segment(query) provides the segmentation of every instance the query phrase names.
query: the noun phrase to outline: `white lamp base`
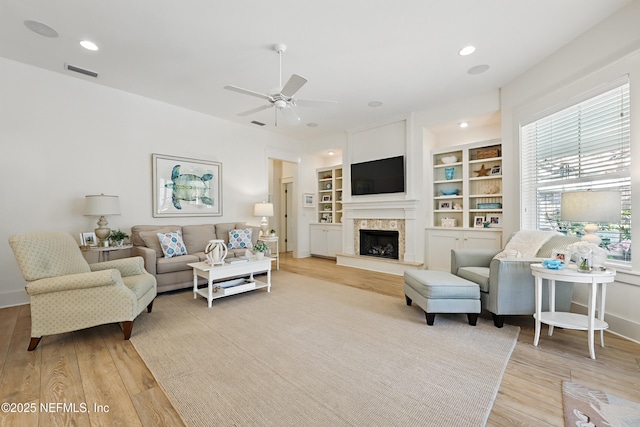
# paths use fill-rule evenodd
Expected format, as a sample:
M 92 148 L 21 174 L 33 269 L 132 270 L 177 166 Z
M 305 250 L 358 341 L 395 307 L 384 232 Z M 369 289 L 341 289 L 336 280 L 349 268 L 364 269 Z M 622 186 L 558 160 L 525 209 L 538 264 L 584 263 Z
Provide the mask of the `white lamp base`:
M 602 242 L 601 238 L 595 234 L 598 230 L 598 229 L 597 225 L 593 224 L 589 224 L 583 228 L 586 234 L 581 238 L 582 241 L 586 241 L 598 245 Z
M 263 216 L 261 222 L 261 230 L 262 236 L 267 236 L 268 234 L 268 221 L 266 217 L 267 216 Z

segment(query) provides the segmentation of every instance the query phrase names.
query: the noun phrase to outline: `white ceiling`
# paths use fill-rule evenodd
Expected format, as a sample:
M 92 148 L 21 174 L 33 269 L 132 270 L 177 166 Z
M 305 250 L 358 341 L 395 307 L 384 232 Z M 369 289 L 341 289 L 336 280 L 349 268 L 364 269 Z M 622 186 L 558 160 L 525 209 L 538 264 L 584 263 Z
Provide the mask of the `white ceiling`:
M 0 5 L 0 56 L 241 123 L 257 120 L 268 124 L 263 128 L 298 138 L 315 138 L 325 133 L 366 126 L 444 103 L 496 90 L 632 0 L 350 0 L 238 0 L 234 1 L 208 0 L 109 0 L 3 0 Z M 273 108 L 244 118 L 236 114 L 264 104 L 263 100 L 222 89 L 226 85 L 234 85 L 265 93 L 278 85 L 278 55 L 272 49 L 273 43 L 284 43 L 288 46 L 283 58 L 283 83 L 294 72 L 310 80 L 297 94 L 299 98 L 336 100 L 339 104 L 325 108 L 297 107 L 302 124 L 292 127 L 282 120 L 275 129 Z M 24 20 L 40 21 L 58 31 L 58 38 L 47 38 L 25 28 Z M 100 73 L 96 80 L 64 69 L 66 63 Z M 90 39 L 101 48 L 96 53 L 78 46 L 81 39 Z M 478 48 L 475 54 L 463 58 L 456 52 L 470 43 Z M 487 64 L 490 70 L 478 75 L 467 74 L 471 66 Z M 366 104 L 377 99 L 385 104 L 375 109 Z M 314 129 L 305 125 L 309 123 L 318 123 Z

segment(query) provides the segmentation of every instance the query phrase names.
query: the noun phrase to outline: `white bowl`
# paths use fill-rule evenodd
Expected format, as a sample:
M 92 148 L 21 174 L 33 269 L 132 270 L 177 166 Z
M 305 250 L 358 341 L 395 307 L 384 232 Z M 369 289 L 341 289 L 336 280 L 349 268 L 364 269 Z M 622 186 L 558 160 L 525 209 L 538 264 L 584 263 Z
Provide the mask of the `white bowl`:
M 457 161 L 457 157 L 455 156 L 449 156 L 441 158 L 441 162 L 444 164 L 447 164 L 454 163 Z

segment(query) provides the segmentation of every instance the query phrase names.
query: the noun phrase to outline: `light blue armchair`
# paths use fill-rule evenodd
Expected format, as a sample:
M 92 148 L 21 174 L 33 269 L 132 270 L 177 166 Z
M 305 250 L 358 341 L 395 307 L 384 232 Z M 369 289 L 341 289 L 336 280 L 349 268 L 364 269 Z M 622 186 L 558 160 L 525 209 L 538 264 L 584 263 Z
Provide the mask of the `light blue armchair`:
M 492 313 L 495 326 L 502 327 L 504 323 L 504 317 L 508 315 L 532 315 L 535 311 L 535 293 L 534 278 L 529 267 L 533 263 L 539 263 L 545 258 L 550 257 L 553 249 L 564 249 L 572 243 L 579 241 L 578 237 L 554 236 L 540 248 L 533 258 L 493 258 L 501 251 L 490 249 L 486 250 L 480 249 L 452 250 L 451 273 L 476 283 L 480 286 L 482 308 Z M 570 311 L 574 283 L 556 282 L 556 311 Z M 548 310 L 548 287 L 543 285 L 543 310 Z

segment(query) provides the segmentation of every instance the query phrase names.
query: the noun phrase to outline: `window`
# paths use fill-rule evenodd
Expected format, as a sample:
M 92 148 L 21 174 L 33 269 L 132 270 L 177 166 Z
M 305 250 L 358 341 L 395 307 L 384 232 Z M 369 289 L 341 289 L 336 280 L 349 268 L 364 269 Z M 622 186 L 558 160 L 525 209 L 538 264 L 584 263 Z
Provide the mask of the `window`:
M 522 159 L 522 212 L 521 223 L 523 229 L 556 229 L 574 235 L 581 235 L 584 224 L 560 222 L 560 210 L 561 194 L 565 191 L 588 190 L 586 189 L 620 191 L 622 196 L 622 221 L 618 224 L 602 224 L 598 233 L 612 258 L 622 261 L 630 261 L 631 228 L 630 219 L 631 196 L 630 177 L 630 129 L 629 84 L 625 83 L 521 127 Z

